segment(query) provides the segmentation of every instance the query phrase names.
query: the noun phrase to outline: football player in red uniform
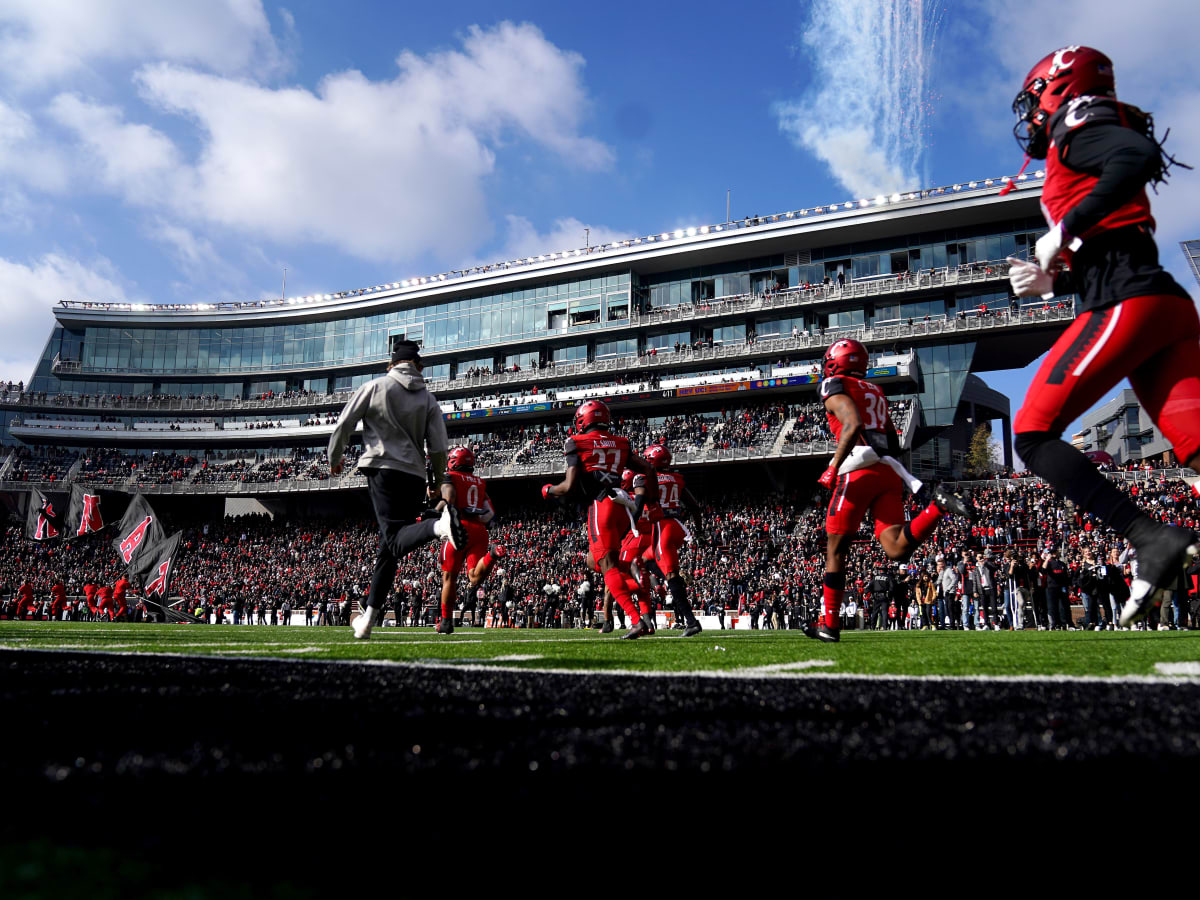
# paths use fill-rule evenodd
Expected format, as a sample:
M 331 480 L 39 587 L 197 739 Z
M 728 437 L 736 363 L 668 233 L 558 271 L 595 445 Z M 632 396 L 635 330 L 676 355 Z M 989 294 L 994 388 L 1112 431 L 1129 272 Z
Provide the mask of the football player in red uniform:
M 454 447 L 449 452 L 446 471 L 440 489 L 443 503 L 438 506 L 450 505 L 455 507 L 467 535 L 466 543 L 456 548 L 449 540 L 444 541 L 438 553 L 442 572 L 441 616 L 437 626 L 437 633 L 450 634 L 454 631 L 453 616 L 456 579 L 466 563 L 469 597 L 489 575 L 496 559 L 504 556 L 504 549 L 497 544 L 489 553 L 487 525 L 494 519 L 494 508 L 488 494 L 485 480 L 473 474 L 476 457 L 468 447 Z
M 67 608 L 67 600 L 66 589 L 56 574 L 51 577 L 51 595 L 52 599 L 51 608 L 51 620 L 58 621 L 63 619 L 63 613 Z
M 844 595 L 846 553 L 869 507 L 875 520 L 875 535 L 889 559 L 905 560 L 934 530 L 946 511 L 970 518 L 970 512 L 959 496 L 934 487 L 929 505 L 911 521 L 904 521 L 904 488 L 917 489 L 921 486 L 898 462 L 899 442 L 883 392 L 879 386 L 865 380 L 869 357 L 865 346 L 856 340 L 842 338 L 828 348 L 824 357 L 820 395 L 826 409 L 829 426 L 837 441 L 834 457 L 818 482 L 833 491 L 826 519 L 827 545 L 823 617 L 804 631 L 810 637 L 835 643 L 840 637 L 840 609 Z
M 625 468 L 645 474 L 650 471 L 648 465 L 631 449 L 627 438 L 610 433 L 611 414 L 606 404 L 599 400 L 587 400 L 577 408 L 573 421 L 573 431 L 564 444 L 564 455 L 567 461 L 566 476 L 561 483 L 542 486 L 543 498 L 563 499 L 572 496 L 580 496 L 588 503 L 587 532 L 590 554 L 613 597 L 630 618 L 632 626 L 622 638 L 635 639 L 650 632 L 651 623 L 643 620 L 632 598 L 629 579 L 618 567 L 620 545 L 632 524 L 627 510 L 634 503 L 620 487 L 621 474 Z
M 656 631 L 652 606 L 652 595 L 648 573 L 643 570 L 639 572 L 639 563 L 648 552 L 652 560 L 652 516 L 657 507 L 657 497 L 652 491 L 653 486 L 647 476 L 635 473 L 629 468 L 622 473 L 621 488 L 635 500 L 635 508 L 628 513 L 632 527 L 622 540 L 618 558 L 618 568 L 627 576 L 627 583 L 637 599 L 639 614 L 644 618 L 648 617 L 649 635 Z M 612 593 L 605 587 L 605 604 L 606 620 L 601 633 L 611 632 Z
M 681 637 L 689 637 L 699 634 L 702 630 L 691 608 L 686 586 L 680 573 L 679 557 L 690 534 L 682 519 L 686 507 L 694 512 L 699 506 L 687 488 L 682 474 L 671 468 L 672 456 L 666 445 L 656 444 L 645 449 L 643 456 L 653 469 L 657 483 L 658 501 L 650 514 L 653 527 L 650 551 L 670 593 L 676 617 L 686 625 Z
M 1177 578 L 1186 557 L 1200 551 L 1194 533 L 1186 529 L 1157 523 L 1095 469 L 1082 453 L 1060 438 L 1064 428 L 1127 377 L 1146 411 L 1172 443 L 1177 457 L 1200 472 L 1200 320 L 1189 294 L 1160 266 L 1146 184 L 1161 182 L 1173 161 L 1154 138 L 1151 116 L 1116 99 L 1112 60 L 1092 48 L 1071 45 L 1047 55 L 1030 70 L 1012 107 L 1018 118 L 1014 133 L 1031 158 L 1047 160 L 1041 203 L 1050 231 L 1036 242 L 1036 261 L 1011 260 L 1010 281 L 1018 297 L 1078 294 L 1081 313 L 1046 355 L 1015 420 L 1016 449 L 1027 466 L 1075 503 L 1130 540 L 1137 553 L 1138 571 L 1120 621 L 1125 627 L 1145 615 L 1160 589 Z

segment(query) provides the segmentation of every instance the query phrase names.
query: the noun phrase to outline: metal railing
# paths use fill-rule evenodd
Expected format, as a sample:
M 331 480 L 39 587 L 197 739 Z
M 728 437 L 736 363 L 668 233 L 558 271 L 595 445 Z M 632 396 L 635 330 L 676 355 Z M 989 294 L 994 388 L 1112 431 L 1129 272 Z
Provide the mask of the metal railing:
M 326 303 L 380 295 L 395 291 L 438 286 L 448 281 L 503 274 L 513 270 L 602 255 L 622 255 L 667 243 L 691 241 L 738 230 L 772 231 L 810 219 L 872 213 L 883 207 L 976 193 L 994 193 L 1003 185 L 1043 178 L 1044 170 L 1032 173 L 997 177 L 932 188 L 809 207 L 760 217 L 756 216 L 621 240 L 485 265 L 350 290 L 279 299 L 231 302 L 158 305 L 120 302 L 59 301 L 64 308 L 94 309 L 110 311 L 159 312 L 239 312 Z

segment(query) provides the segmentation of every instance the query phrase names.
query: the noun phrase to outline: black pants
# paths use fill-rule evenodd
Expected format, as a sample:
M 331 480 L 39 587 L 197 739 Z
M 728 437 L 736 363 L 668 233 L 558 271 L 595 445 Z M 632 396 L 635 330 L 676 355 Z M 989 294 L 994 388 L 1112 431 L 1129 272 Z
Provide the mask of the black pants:
M 411 551 L 433 540 L 435 520 L 414 521 L 425 505 L 426 481 L 418 476 L 387 469 L 365 469 L 369 494 L 380 529 L 380 540 L 367 605 L 381 610 L 393 588 L 399 559 Z

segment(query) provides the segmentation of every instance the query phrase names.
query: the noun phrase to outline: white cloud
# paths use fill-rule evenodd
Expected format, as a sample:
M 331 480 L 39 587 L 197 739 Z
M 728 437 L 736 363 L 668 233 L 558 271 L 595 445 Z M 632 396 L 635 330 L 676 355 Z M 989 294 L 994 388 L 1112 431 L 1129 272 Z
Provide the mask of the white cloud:
M 128 201 L 140 205 L 155 205 L 175 195 L 187 177 L 187 169 L 174 143 L 165 135 L 149 126 L 125 122 L 120 108 L 94 104 L 74 94 L 63 94 L 54 98 L 48 112 L 57 123 L 75 132 L 86 159 L 92 165 L 102 184 L 121 193 Z
M 593 247 L 630 238 L 633 234 L 598 225 L 588 225 L 572 217 L 556 219 L 552 228 L 544 233 L 539 232 L 527 218 L 511 214 L 506 216 L 507 230 L 504 245 L 495 258 L 481 261 L 486 263 L 523 258 L 554 252 L 572 251 L 584 247 L 586 243 Z M 585 227 L 590 229 L 585 236 Z
M 810 61 L 817 81 L 801 100 L 776 104 L 773 111 L 781 129 L 799 147 L 808 151 L 827 165 L 833 177 L 857 198 L 919 187 L 922 181 L 921 163 L 934 39 L 942 11 L 938 0 L 819 0 L 812 5 L 808 29 L 803 33 L 801 51 Z
M 595 170 L 611 166 L 613 155 L 603 143 L 578 133 L 588 101 L 581 80 L 582 58 L 551 45 L 535 26 L 504 23 L 493 29 L 470 28 L 461 48 L 420 57 L 406 52 L 397 59 L 399 74 L 393 80 L 372 82 L 356 70 L 327 76 L 314 92 L 298 87 L 275 89 L 164 63 L 143 67 L 136 77 L 145 99 L 167 113 L 188 117 L 200 131 L 201 148 L 192 161 L 163 132 L 128 120 L 120 110 L 68 94 L 57 96 L 49 108 L 53 119 L 77 135 L 96 183 L 130 203 L 189 221 L 280 242 L 311 242 L 331 245 L 357 257 L 376 260 L 411 260 L 427 254 L 443 260 L 459 260 L 491 234 L 483 183 L 494 171 L 496 148 L 511 135 L 541 145 L 574 167 Z
M 125 300 L 126 295 L 111 264 L 102 259 L 90 264 L 56 253 L 49 253 L 29 264 L 0 258 L 0 319 L 4 324 L 4 340 L 0 342 L 0 380 L 29 382 L 30 376 L 50 334 L 54 321 L 50 309 L 62 299 Z
M 63 190 L 68 183 L 70 167 L 64 154 L 41 132 L 30 114 L 0 100 L 0 173 L 38 190 L 56 192 Z
M 281 70 L 285 61 L 274 40 L 260 0 L 204 0 L 200 2 L 155 2 L 151 0 L 6 0 L 0 6 L 0 71 L 4 80 L 26 89 L 67 77 L 99 63 L 140 61 L 155 59 L 202 66 L 221 73 L 269 73 Z

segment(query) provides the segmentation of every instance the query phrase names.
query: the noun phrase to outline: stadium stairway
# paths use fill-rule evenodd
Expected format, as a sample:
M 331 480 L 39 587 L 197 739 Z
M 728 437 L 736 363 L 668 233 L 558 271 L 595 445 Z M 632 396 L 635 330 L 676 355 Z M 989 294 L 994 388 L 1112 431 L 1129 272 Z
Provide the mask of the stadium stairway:
M 0 464 L 0 481 L 7 480 L 14 464 L 17 450 L 13 449 L 5 458 L 3 464 Z
M 798 421 L 798 417 L 792 417 L 786 421 L 778 433 L 771 445 L 769 455 L 773 457 L 782 455 L 782 449 L 788 437 L 794 429 Z

